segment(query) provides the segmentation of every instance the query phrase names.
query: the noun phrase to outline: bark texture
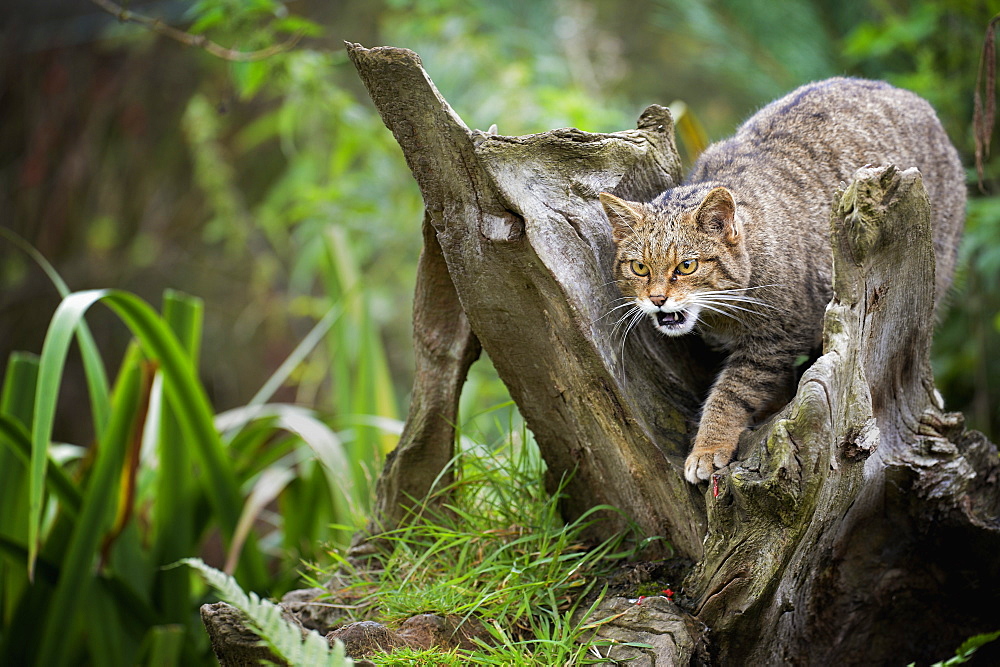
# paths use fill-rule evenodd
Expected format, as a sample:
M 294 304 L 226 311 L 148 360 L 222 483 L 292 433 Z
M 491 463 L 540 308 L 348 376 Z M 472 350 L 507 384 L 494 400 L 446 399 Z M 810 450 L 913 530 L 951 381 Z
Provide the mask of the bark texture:
M 963 430 L 961 415 L 943 413 L 933 382 L 928 356 L 934 323 L 934 268 L 929 203 L 918 172 L 890 167 L 860 169 L 848 187 L 837 195 L 832 217 L 835 295 L 826 313 L 824 355 L 803 375 L 795 400 L 749 438 L 746 457 L 719 478 L 719 496 L 710 498 L 705 555 L 687 580 L 685 593 L 697 601 L 692 613 L 711 629 L 713 658 L 721 664 L 896 664 L 946 657 L 966 636 L 1000 624 L 996 609 L 976 602 L 998 595 L 998 543 L 998 464 L 996 448 L 980 434 Z
M 357 558 L 373 554 L 378 532 L 405 519 L 405 507 L 428 493 L 451 457 L 458 394 L 470 364 L 486 349 L 535 436 L 553 481 L 575 470 L 563 510 L 569 519 L 601 503 L 618 507 L 648 534 L 666 536 L 678 554 L 695 562 L 676 605 L 627 614 L 606 629 L 656 648 L 634 656 L 647 664 L 900 664 L 944 658 L 968 635 L 1000 628 L 1000 612 L 989 602 L 1000 597 L 1000 467 L 996 446 L 963 428 L 961 414 L 945 413 L 934 388 L 928 353 L 934 326 L 934 267 L 929 202 L 918 172 L 887 166 L 861 169 L 831 204 L 835 294 L 825 317 L 823 354 L 802 376 L 796 397 L 769 421 L 742 437 L 739 460 L 715 475 L 707 489 L 686 484 L 682 469 L 702 399 L 720 361 L 694 337 L 666 339 L 641 326 L 624 338 L 613 330 L 612 238 L 596 195 L 603 191 L 641 202 L 681 180 L 670 112 L 654 105 L 641 114 L 637 129 L 601 135 L 566 129 L 516 138 L 468 129 L 436 90 L 413 52 L 394 48 L 366 49 L 352 43 L 347 50 L 420 186 L 426 208 L 414 319 L 417 372 L 407 429 L 378 482 L 377 514 L 353 547 Z M 613 517 L 592 527 L 596 540 L 623 529 L 623 521 Z M 641 628 L 621 629 L 631 616 Z
M 394 526 L 400 508 L 425 495 L 442 467 L 422 476 L 413 474 L 415 464 L 447 461 L 453 453 L 449 425 L 455 422 L 458 389 L 473 355 L 426 355 L 425 340 L 475 338 L 487 352 L 542 447 L 554 484 L 563 473 L 575 470 L 564 511 L 571 518 L 602 502 L 620 508 L 652 536 L 667 533 L 676 550 L 693 557 L 700 556 L 705 513 L 700 494 L 678 475 L 715 359 L 696 338 L 664 342 L 645 329 L 622 339 L 613 332 L 616 291 L 611 270 L 612 244 L 596 195 L 603 190 L 641 201 L 680 181 L 670 113 L 655 105 L 644 112 L 636 130 L 595 135 L 570 128 L 516 138 L 470 130 L 441 97 L 411 51 L 391 48 L 364 49 L 352 44 L 348 51 L 387 126 L 399 142 L 425 201 L 424 237 L 427 244 L 421 264 L 414 318 L 418 369 L 413 396 L 440 396 L 448 386 L 449 403 L 421 400 L 411 410 L 407 432 L 380 481 L 377 524 Z M 624 529 L 624 521 L 611 516 L 601 531 Z M 406 496 L 395 472 L 408 470 Z M 431 284 L 443 288 L 429 294 Z
M 260 665 L 265 661 L 278 665 L 285 666 L 286 662 L 276 657 L 266 646 L 262 646 L 259 638 L 245 625 L 245 618 L 242 613 L 226 603 L 220 603 L 202 605 L 200 612 L 202 620 L 209 635 L 212 647 L 217 659 L 222 667 L 248 667 Z

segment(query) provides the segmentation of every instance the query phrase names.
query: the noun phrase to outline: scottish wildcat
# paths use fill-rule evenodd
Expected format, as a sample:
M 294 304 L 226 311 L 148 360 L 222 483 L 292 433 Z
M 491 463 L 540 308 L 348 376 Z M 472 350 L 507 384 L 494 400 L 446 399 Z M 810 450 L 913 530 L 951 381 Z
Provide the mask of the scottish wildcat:
M 617 281 L 624 297 L 635 297 L 631 317 L 648 315 L 656 329 L 672 337 L 695 331 L 729 355 L 707 398 L 693 447 L 685 465 L 685 476 L 693 484 L 705 479 L 732 460 L 740 433 L 756 417 L 766 416 L 788 400 L 794 388 L 794 360 L 821 345 L 823 312 L 833 293 L 829 223 L 833 191 L 861 166 L 891 163 L 902 169 L 918 167 L 931 200 L 937 265 L 936 296 L 938 303 L 950 285 L 964 215 L 965 184 L 959 159 L 929 103 L 915 95 L 882 82 L 837 78 L 809 84 L 768 105 L 743 124 L 733 137 L 711 146 L 699 157 L 685 183 L 661 194 L 650 203 L 627 202 L 604 192 L 600 197 L 612 228 L 617 251 Z

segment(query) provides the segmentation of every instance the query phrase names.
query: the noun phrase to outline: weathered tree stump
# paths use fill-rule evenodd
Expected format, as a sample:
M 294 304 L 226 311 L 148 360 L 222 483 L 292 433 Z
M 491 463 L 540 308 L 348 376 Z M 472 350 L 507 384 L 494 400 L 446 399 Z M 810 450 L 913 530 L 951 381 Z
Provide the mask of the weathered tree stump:
M 897 664 L 945 657 L 965 636 L 1000 628 L 1000 611 L 990 602 L 1000 595 L 1000 506 L 998 450 L 979 433 L 965 431 L 959 414 L 945 413 L 935 391 L 928 356 L 934 324 L 934 263 L 928 198 L 918 173 L 889 166 L 862 169 L 832 203 L 835 296 L 826 314 L 823 354 L 802 376 L 796 396 L 783 410 L 741 440 L 739 460 L 717 474 L 707 490 L 684 482 L 682 464 L 697 423 L 698 407 L 720 360 L 694 337 L 665 339 L 640 326 L 622 341 L 608 315 L 619 295 L 613 285 L 611 236 L 596 195 L 602 191 L 642 202 L 680 180 L 670 112 L 654 106 L 642 113 L 636 130 L 597 135 L 570 129 L 512 138 L 468 129 L 439 94 L 411 51 L 392 48 L 365 49 L 352 43 L 347 49 L 386 124 L 396 137 L 425 199 L 424 248 L 418 270 L 414 320 L 417 372 L 407 426 L 379 481 L 376 514 L 351 551 L 358 559 L 376 553 L 378 532 L 403 522 L 412 499 L 427 496 L 451 458 L 458 396 L 469 366 L 485 349 L 533 432 L 553 482 L 574 471 L 562 510 L 570 519 L 601 503 L 617 507 L 647 534 L 665 536 L 678 554 L 697 563 L 684 584 L 685 611 L 670 605 L 657 628 L 706 628 L 705 635 L 661 642 L 651 664 L 686 664 L 692 660 L 721 664 Z M 590 538 L 604 539 L 624 528 L 624 520 L 611 516 L 592 526 Z
M 695 424 L 700 398 L 710 381 L 713 356 L 693 337 L 664 343 L 649 331 L 632 332 L 623 345 L 613 334 L 614 318 L 607 316 L 617 295 L 611 272 L 612 248 L 597 195 L 604 190 L 637 200 L 647 199 L 680 180 L 670 112 L 658 106 L 645 110 L 637 130 L 597 135 L 569 129 L 522 137 L 508 137 L 469 130 L 441 97 L 411 51 L 387 48 L 367 50 L 352 44 L 348 50 L 386 123 L 399 141 L 425 199 L 424 248 L 418 271 L 414 323 L 417 374 L 407 427 L 379 482 L 377 513 L 370 532 L 396 524 L 413 498 L 425 497 L 451 454 L 460 383 L 482 344 L 542 447 L 554 483 L 567 471 L 575 470 L 564 511 L 571 518 L 602 502 L 620 508 L 650 534 L 669 534 L 675 548 L 685 555 L 699 556 L 705 525 L 701 495 L 676 474 L 676 461 L 682 461 Z M 602 530 L 620 531 L 625 521 L 610 516 Z

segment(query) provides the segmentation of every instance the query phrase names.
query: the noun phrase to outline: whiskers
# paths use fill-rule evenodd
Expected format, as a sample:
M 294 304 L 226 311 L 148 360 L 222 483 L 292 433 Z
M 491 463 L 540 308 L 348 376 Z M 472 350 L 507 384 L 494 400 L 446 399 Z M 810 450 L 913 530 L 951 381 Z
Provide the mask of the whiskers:
M 638 308 L 633 297 L 620 297 L 612 301 L 612 304 L 618 304 L 612 306 L 605 314 L 600 317 L 597 321 L 603 320 L 614 313 L 614 312 L 623 308 L 627 308 L 630 304 L 633 308 Z M 615 323 L 615 329 L 617 329 L 620 319 Z
M 621 332 L 620 340 L 619 357 L 621 376 L 621 380 L 624 381 L 626 374 L 624 349 L 628 335 L 638 323 L 649 317 L 638 306 L 633 298 L 627 298 L 625 303 L 612 308 L 609 313 L 622 308 L 629 308 L 618 319 L 612 329 L 611 336 L 612 342 L 617 332 Z
M 623 353 L 625 340 L 628 334 L 636 324 L 646 317 L 646 314 L 633 302 L 630 307 L 616 322 L 612 330 L 612 339 L 618 331 L 621 330 L 622 352 Z M 624 304 L 616 308 L 628 307 L 631 304 Z
M 783 287 L 778 284 L 768 284 L 755 287 L 699 291 L 688 295 L 685 304 L 688 315 L 698 318 L 698 327 L 704 331 L 713 330 L 720 324 L 718 320 L 713 324 L 707 321 L 704 315 L 712 313 L 735 322 L 744 327 L 752 326 L 755 318 L 767 317 L 770 311 L 780 310 L 768 300 L 762 297 L 764 293 L 756 292 L 759 296 L 750 296 L 754 291 Z M 634 297 L 622 296 L 611 301 L 609 308 L 597 321 L 615 317 L 611 330 L 611 341 L 615 347 L 622 365 L 622 373 L 624 377 L 625 354 L 624 349 L 629 335 L 639 324 L 650 315 L 641 308 Z M 703 316 L 698 316 L 699 310 Z
M 747 317 L 754 316 L 758 317 L 766 315 L 766 310 L 779 310 L 775 306 L 762 299 L 747 295 L 747 291 L 766 288 L 779 287 L 779 285 L 773 284 L 746 288 L 701 291 L 690 295 L 689 300 L 692 306 L 696 305 L 725 317 L 732 319 L 744 326 L 748 326 Z
M 638 306 L 634 297 L 627 297 L 623 296 L 615 299 L 611 302 L 611 307 L 601 316 L 595 322 L 603 321 L 613 315 L 618 315 L 611 329 L 611 340 L 615 341 L 620 331 L 620 345 L 618 349 L 618 355 L 621 365 L 622 380 L 625 374 L 624 361 L 624 349 L 627 337 L 634 327 L 647 316 Z

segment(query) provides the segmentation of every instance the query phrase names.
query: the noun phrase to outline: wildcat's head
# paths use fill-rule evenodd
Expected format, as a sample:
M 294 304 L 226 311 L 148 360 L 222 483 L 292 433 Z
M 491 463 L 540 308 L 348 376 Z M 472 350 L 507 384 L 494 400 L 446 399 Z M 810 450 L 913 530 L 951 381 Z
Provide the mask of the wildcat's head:
M 616 278 L 623 295 L 634 299 L 634 306 L 651 318 L 656 328 L 667 335 L 677 336 L 691 332 L 700 318 L 721 321 L 716 315 L 737 321 L 747 302 L 753 300 L 743 294 L 749 280 L 750 266 L 741 223 L 736 214 L 736 205 L 730 190 L 717 186 L 702 197 L 684 196 L 655 205 L 628 202 L 607 193 L 601 193 L 600 198 L 613 230 L 613 238 L 617 249 Z

